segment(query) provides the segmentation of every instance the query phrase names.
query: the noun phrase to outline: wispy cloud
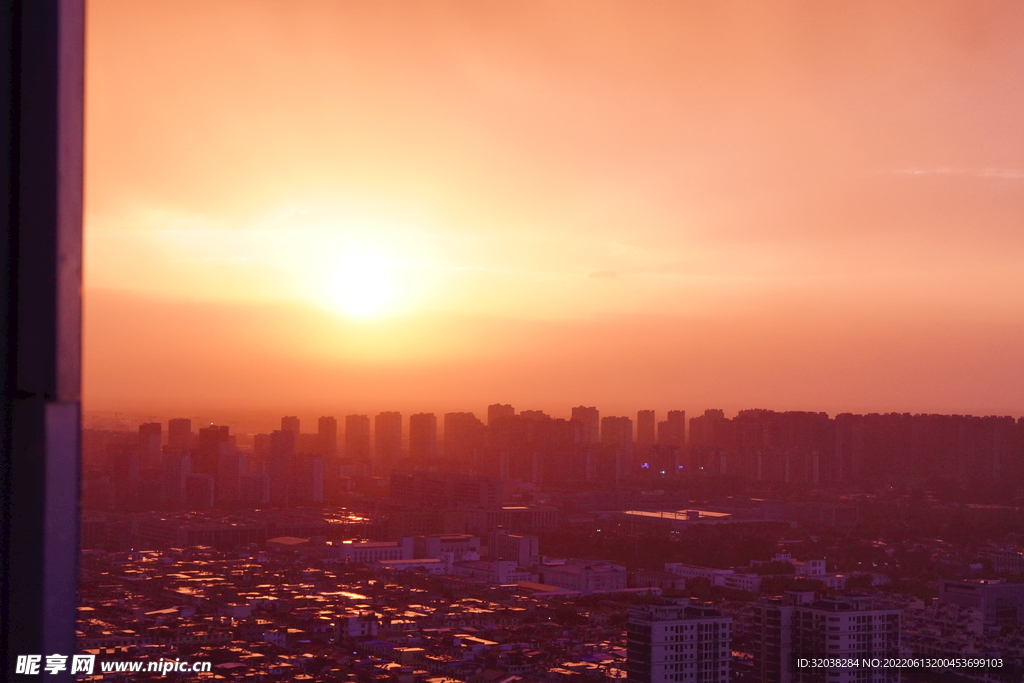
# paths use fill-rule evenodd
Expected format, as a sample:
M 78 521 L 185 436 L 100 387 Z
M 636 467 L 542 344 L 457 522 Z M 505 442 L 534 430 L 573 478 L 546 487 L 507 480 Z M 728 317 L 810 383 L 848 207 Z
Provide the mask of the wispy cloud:
M 963 168 L 943 166 L 931 168 L 921 168 L 917 167 L 898 169 L 889 172 L 894 174 L 919 176 L 930 175 L 953 175 L 1006 180 L 1024 180 L 1024 170 L 1012 168 Z
M 245 256 L 226 256 L 222 257 L 214 256 L 207 256 L 203 257 L 196 257 L 187 259 L 187 261 L 193 263 L 217 265 L 243 265 L 251 263 L 255 260 L 251 257 Z

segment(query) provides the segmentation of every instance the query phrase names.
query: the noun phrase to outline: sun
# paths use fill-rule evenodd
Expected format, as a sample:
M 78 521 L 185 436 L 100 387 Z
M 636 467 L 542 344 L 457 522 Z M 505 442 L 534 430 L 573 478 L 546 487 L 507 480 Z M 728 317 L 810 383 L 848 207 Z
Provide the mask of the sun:
M 346 316 L 360 319 L 380 317 L 392 312 L 397 301 L 398 288 L 396 263 L 380 256 L 363 254 L 345 257 L 337 266 L 330 277 L 329 294 L 334 307 Z

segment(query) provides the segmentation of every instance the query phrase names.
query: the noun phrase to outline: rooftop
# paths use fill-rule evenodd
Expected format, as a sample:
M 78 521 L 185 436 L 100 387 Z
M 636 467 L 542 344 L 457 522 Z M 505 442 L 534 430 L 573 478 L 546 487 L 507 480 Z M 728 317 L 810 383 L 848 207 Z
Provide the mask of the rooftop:
M 625 510 L 622 514 L 651 518 L 665 519 L 679 521 L 692 521 L 695 519 L 708 519 L 706 520 L 728 519 L 732 517 L 732 513 L 716 512 L 705 510 L 652 511 L 630 510 Z

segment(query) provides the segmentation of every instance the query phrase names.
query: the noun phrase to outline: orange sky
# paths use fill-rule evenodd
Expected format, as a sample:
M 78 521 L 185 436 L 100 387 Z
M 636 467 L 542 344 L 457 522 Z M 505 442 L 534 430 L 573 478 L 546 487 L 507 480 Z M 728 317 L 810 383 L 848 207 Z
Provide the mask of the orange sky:
M 85 409 L 149 412 L 252 410 L 312 412 L 478 410 L 497 400 L 565 415 L 571 405 L 596 404 L 608 415 L 644 408 L 702 410 L 707 407 L 1024 414 L 1024 6 L 1019 2 L 567 2 L 373 2 L 88 0 Z

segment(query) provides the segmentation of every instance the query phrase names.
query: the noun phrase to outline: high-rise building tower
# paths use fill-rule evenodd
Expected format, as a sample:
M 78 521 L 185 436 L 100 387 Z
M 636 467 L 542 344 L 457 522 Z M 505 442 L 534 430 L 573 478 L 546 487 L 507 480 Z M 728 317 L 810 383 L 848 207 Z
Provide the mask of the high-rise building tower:
M 631 449 L 633 444 L 633 422 L 627 417 L 619 417 L 609 416 L 601 419 L 601 443 L 627 447 Z
M 899 669 L 831 668 L 793 668 L 793 658 L 805 655 L 830 659 L 885 659 L 899 656 L 900 609 L 874 609 L 870 597 L 853 595 L 815 600 L 813 592 L 789 591 L 783 598 L 763 599 L 755 603 L 753 652 L 755 681 L 762 683 L 820 683 L 865 681 L 869 683 L 892 683 L 900 680 Z
M 297 454 L 293 463 L 291 474 L 291 487 L 289 493 L 289 500 L 290 504 L 304 505 L 319 504 L 324 501 L 325 473 L 324 455 L 319 454 Z
M 656 419 L 654 410 L 639 410 L 637 414 L 636 431 L 636 451 L 641 457 L 646 457 L 648 449 L 656 443 Z
M 646 454 L 639 457 L 640 467 L 653 473 L 675 475 L 683 474 L 681 451 L 676 445 L 655 444 L 648 448 Z
M 658 443 L 664 445 L 671 446 L 675 446 L 682 450 L 685 445 L 686 423 L 685 411 L 678 410 L 668 411 L 667 420 L 658 423 Z
M 215 502 L 215 477 L 207 474 L 190 474 L 185 477 L 185 484 L 184 503 L 187 508 L 193 510 L 212 508 Z
M 458 467 L 475 470 L 479 467 L 485 442 L 486 427 L 473 413 L 467 412 L 459 413 L 445 413 L 444 418 L 444 430 L 443 439 L 445 460 Z
M 345 417 L 345 457 L 357 462 L 368 462 L 370 457 L 370 418 L 366 415 L 350 415 Z
M 194 474 L 216 475 L 218 457 L 223 452 L 233 448 L 229 425 L 210 425 L 199 429 L 198 442 L 192 469 Z
M 265 462 L 270 453 L 270 434 L 255 434 L 253 438 L 253 456 L 256 463 Z
M 337 419 L 331 416 L 321 416 L 318 421 L 318 439 L 320 447 L 319 452 L 327 457 L 334 457 L 337 453 Z
M 270 454 L 268 459 L 267 470 L 270 505 L 286 507 L 290 504 L 290 496 L 292 481 L 292 473 L 295 456 L 296 433 L 289 430 L 275 430 L 270 435 Z
M 243 455 L 234 448 L 224 448 L 217 454 L 216 469 L 214 480 L 214 497 L 216 505 L 222 507 L 233 507 L 238 505 L 240 501 L 240 490 L 241 478 L 245 473 L 245 460 Z
M 433 413 L 418 413 L 410 416 L 409 425 L 409 455 L 414 467 L 419 467 L 435 461 L 437 457 L 437 419 Z
M 498 419 L 512 417 L 516 414 L 513 406 L 506 404 L 494 404 L 488 406 L 488 426 L 493 426 Z
M 239 502 L 239 476 L 243 473 L 244 461 L 235 447 L 234 438 L 230 434 L 230 426 L 213 424 L 199 429 L 198 440 L 194 453 L 191 475 L 203 475 L 211 479 L 194 479 L 187 485 L 192 487 L 192 502 L 205 508 L 205 503 L 199 504 L 197 500 L 206 501 L 208 483 L 212 482 L 213 505 L 233 507 Z
M 685 411 L 679 410 L 668 411 L 666 420 L 657 423 L 657 447 L 650 450 L 651 467 L 658 471 L 673 472 L 677 474 L 684 473 L 688 461 L 686 457 L 686 420 Z
M 168 421 L 168 445 L 171 449 L 176 450 L 189 449 L 192 444 L 191 420 L 187 418 L 175 418 Z
M 379 472 L 375 471 L 375 474 L 384 474 L 390 471 L 401 458 L 402 446 L 402 417 L 400 412 L 388 411 L 376 415 L 374 421 L 374 460 L 375 470 L 379 468 Z
M 254 507 L 263 507 L 270 504 L 269 485 L 269 480 L 268 475 L 261 473 L 244 474 L 240 478 L 239 495 L 241 504 Z
M 191 472 L 191 455 L 187 449 L 175 448 L 168 446 L 163 453 L 161 461 L 161 480 L 160 499 L 163 504 L 173 508 L 181 506 L 184 501 L 186 479 Z
M 296 436 L 296 440 L 300 432 L 300 422 L 298 416 L 286 416 L 281 418 L 281 430 L 293 432 Z
M 708 607 L 692 605 L 684 598 L 674 604 L 660 605 L 638 605 L 630 608 L 627 630 L 627 683 L 728 683 L 731 657 L 731 619 Z
M 161 458 L 162 432 L 162 426 L 160 422 L 140 424 L 138 430 L 139 435 L 140 465 L 143 469 L 147 469 L 159 467 Z
M 592 407 L 579 406 L 572 408 L 571 420 L 582 425 L 582 444 L 585 445 L 600 443 L 600 414 L 597 408 Z
M 599 466 L 601 473 L 597 478 L 604 481 L 618 483 L 625 477 L 634 466 L 633 457 L 633 422 L 627 417 L 619 417 L 609 416 L 601 419 L 601 452 L 600 459 L 604 464 Z
M 810 591 L 788 591 L 783 598 L 770 598 L 760 600 L 754 604 L 753 629 L 754 680 L 760 683 L 785 683 L 793 680 L 792 644 L 793 638 L 793 616 L 798 605 L 810 605 L 814 600 L 814 593 Z
M 108 452 L 108 460 L 113 488 L 114 505 L 118 509 L 125 511 L 137 510 L 148 501 L 143 492 L 140 463 L 141 459 L 137 449 L 130 447 L 120 447 Z
M 700 416 L 690 419 L 690 441 L 693 446 L 713 446 L 717 447 L 728 445 L 731 436 L 730 431 L 731 421 L 726 418 L 723 409 L 708 409 Z

